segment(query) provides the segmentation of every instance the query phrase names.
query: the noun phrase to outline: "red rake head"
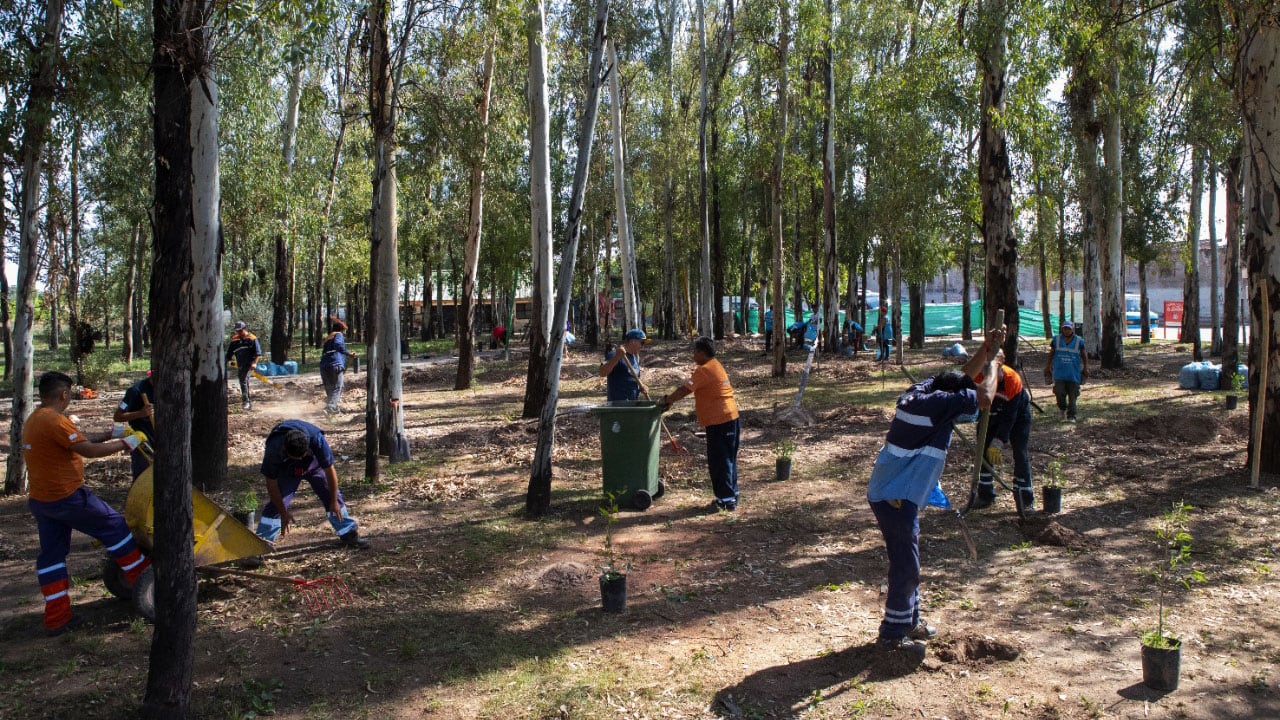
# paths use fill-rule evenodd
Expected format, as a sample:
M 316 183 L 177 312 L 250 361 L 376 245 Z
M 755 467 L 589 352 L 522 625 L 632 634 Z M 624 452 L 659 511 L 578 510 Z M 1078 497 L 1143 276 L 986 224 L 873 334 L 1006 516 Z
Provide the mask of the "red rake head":
M 316 615 L 346 603 L 354 601 L 354 596 L 341 578 L 329 576 L 307 581 L 299 579 L 295 580 L 295 592 L 299 594 L 308 610 L 311 614 Z

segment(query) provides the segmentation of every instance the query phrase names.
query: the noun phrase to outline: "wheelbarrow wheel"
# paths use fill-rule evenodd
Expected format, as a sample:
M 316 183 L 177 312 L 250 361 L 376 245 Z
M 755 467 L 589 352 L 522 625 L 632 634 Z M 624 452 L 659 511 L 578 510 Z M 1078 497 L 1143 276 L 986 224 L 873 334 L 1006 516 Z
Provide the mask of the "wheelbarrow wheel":
M 154 568 L 148 567 L 139 575 L 132 588 L 134 608 L 139 615 L 151 622 L 155 622 L 155 601 L 154 597 L 155 581 Z
M 657 488 L 656 492 L 653 494 L 652 498 L 655 500 L 660 498 L 665 495 L 665 485 L 662 481 L 658 481 Z
M 102 565 L 102 574 L 104 586 L 113 596 L 125 600 L 131 600 L 133 595 L 132 589 L 128 584 L 123 571 L 112 557 L 108 556 L 103 558 Z

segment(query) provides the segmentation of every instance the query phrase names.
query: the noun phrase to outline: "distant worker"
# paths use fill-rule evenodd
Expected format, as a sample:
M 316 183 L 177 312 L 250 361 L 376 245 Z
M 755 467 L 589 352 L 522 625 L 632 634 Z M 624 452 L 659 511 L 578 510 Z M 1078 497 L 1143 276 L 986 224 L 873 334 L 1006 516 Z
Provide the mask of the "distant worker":
M 1072 423 L 1077 422 L 1077 399 L 1080 393 L 1080 387 L 1088 378 L 1088 359 L 1085 350 L 1083 338 L 1075 334 L 1072 323 L 1064 321 L 1061 325 L 1059 334 L 1053 338 L 1044 370 L 1046 383 L 1052 383 L 1060 418 Z
M 888 576 L 883 619 L 879 627 L 877 646 L 884 650 L 902 652 L 915 660 L 923 660 L 927 649 L 921 641 L 935 638 L 938 632 L 920 618 L 919 514 L 927 504 L 949 509 L 950 503 L 939 483 L 944 468 L 953 428 L 958 419 L 990 405 L 995 391 L 995 373 L 987 372 L 988 380 L 977 386 L 971 378 L 991 363 L 1004 339 L 1003 329 L 989 333 L 984 343 L 961 372 L 951 370 L 913 385 L 900 395 L 885 441 L 878 453 L 868 486 L 867 498 L 883 536 L 888 557 Z
M 877 337 L 877 350 L 876 361 L 887 361 L 895 339 L 894 332 L 894 328 L 889 317 L 889 310 L 887 306 L 881 305 L 876 333 Z
M 69 571 L 66 564 L 72 530 L 78 530 L 100 541 L 122 572 L 129 587 L 137 585 L 144 572 L 150 572 L 150 561 L 139 549 L 123 516 L 108 506 L 84 486 L 84 458 L 99 458 L 119 452 L 132 452 L 146 439 L 136 434 L 126 434 L 124 425 L 117 425 L 111 431 L 92 436 L 85 436 L 65 413 L 71 401 L 72 378 L 60 372 L 46 372 L 40 378 L 37 385 L 41 403 L 23 424 L 22 451 L 29 478 L 29 509 L 36 521 L 40 548 L 36 563 L 36 572 L 45 603 L 44 625 L 47 636 L 57 636 L 82 624 L 71 611 Z
M 1031 404 L 1030 396 L 1015 368 L 1004 363 L 1004 351 L 998 350 L 995 364 L 997 377 L 995 397 L 992 402 L 987 436 L 984 447 L 984 465 L 981 471 L 973 509 L 987 508 L 996 501 L 994 475 L 1002 465 L 1004 451 L 1011 447 L 1013 452 L 1014 491 L 1019 496 L 1014 500 L 1024 509 L 1033 509 L 1034 503 L 1029 445 L 1032 427 Z M 979 385 L 983 382 L 984 376 L 981 372 L 973 378 Z
M 146 376 L 126 390 L 122 401 L 113 413 L 113 422 L 126 423 L 132 428 L 150 438 L 154 436 L 153 418 L 155 409 L 150 400 L 155 395 L 149 370 Z M 131 475 L 135 479 L 150 466 L 151 462 L 140 450 L 135 448 L 131 453 Z
M 734 392 L 723 365 L 715 358 L 715 344 L 709 337 L 700 337 L 693 342 L 693 359 L 697 366 L 689 380 L 659 401 L 665 412 L 674 403 L 692 393 L 695 398 L 695 412 L 698 422 L 706 431 L 707 455 L 708 467 L 715 499 L 711 505 L 712 509 L 732 512 L 736 510 L 739 498 L 737 459 L 740 442 L 740 420 Z
M 356 520 L 351 518 L 340 491 L 332 452 L 323 432 L 314 425 L 295 419 L 282 422 L 275 426 L 267 437 L 260 472 L 266 479 L 269 499 L 256 529 L 257 535 L 271 542 L 286 533 L 294 518 L 288 509 L 302 480 L 307 481 L 325 509 L 330 524 L 338 535 L 342 547 L 368 549 L 369 541 L 360 537 Z
M 851 317 L 846 320 L 846 335 L 844 347 L 844 354 L 856 356 L 860 351 L 865 350 L 864 341 L 865 332 L 863 326 Z
M 261 346 L 256 336 L 249 331 L 247 324 L 243 321 L 237 321 L 234 325 L 234 331 L 231 337 L 226 354 L 226 360 L 229 364 L 233 358 L 236 364 L 243 409 L 248 412 L 252 407 L 248 379 L 255 370 L 261 354 Z
M 319 369 L 326 393 L 326 404 L 324 410 L 326 414 L 335 414 L 339 412 L 339 403 L 344 385 L 344 375 L 347 358 L 357 358 L 354 353 L 349 352 L 345 344 L 344 332 L 348 328 L 342 321 L 334 318 L 322 347 L 322 352 Z
M 632 329 L 626 333 L 624 341 L 619 345 L 606 351 L 605 360 L 600 366 L 599 375 L 607 378 L 606 397 L 609 402 L 634 402 L 638 400 L 641 393 L 648 394 L 648 388 L 640 381 L 641 367 L 639 352 L 648 338 L 642 329 Z
M 506 327 L 500 324 L 492 328 L 493 348 L 497 349 L 505 345 L 507 332 Z
M 765 353 L 771 352 L 772 347 L 773 325 L 773 312 L 772 308 L 767 308 L 764 317 L 764 329 Z

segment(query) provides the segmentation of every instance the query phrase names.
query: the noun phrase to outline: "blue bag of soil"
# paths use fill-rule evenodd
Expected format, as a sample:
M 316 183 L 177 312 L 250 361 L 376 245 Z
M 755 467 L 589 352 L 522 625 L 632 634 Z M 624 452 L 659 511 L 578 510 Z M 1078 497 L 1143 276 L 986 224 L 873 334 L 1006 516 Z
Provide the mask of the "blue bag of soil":
M 1216 390 L 1218 389 L 1221 366 L 1210 363 L 1204 363 L 1204 367 L 1200 368 L 1198 372 L 1198 385 L 1200 390 Z
M 1198 362 L 1194 362 L 1183 366 L 1179 372 L 1179 388 L 1189 390 L 1198 389 L 1199 385 L 1198 371 L 1204 363 Z

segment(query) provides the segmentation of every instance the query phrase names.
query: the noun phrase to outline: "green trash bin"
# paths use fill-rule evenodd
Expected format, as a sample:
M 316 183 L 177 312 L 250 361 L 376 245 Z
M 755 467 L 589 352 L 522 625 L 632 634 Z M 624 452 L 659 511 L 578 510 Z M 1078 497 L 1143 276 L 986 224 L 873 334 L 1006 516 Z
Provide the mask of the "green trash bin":
M 643 511 L 665 493 L 665 487 L 658 477 L 661 409 L 653 402 L 614 402 L 592 408 L 592 412 L 599 416 L 604 497 L 613 496 L 620 506 L 629 506 Z

